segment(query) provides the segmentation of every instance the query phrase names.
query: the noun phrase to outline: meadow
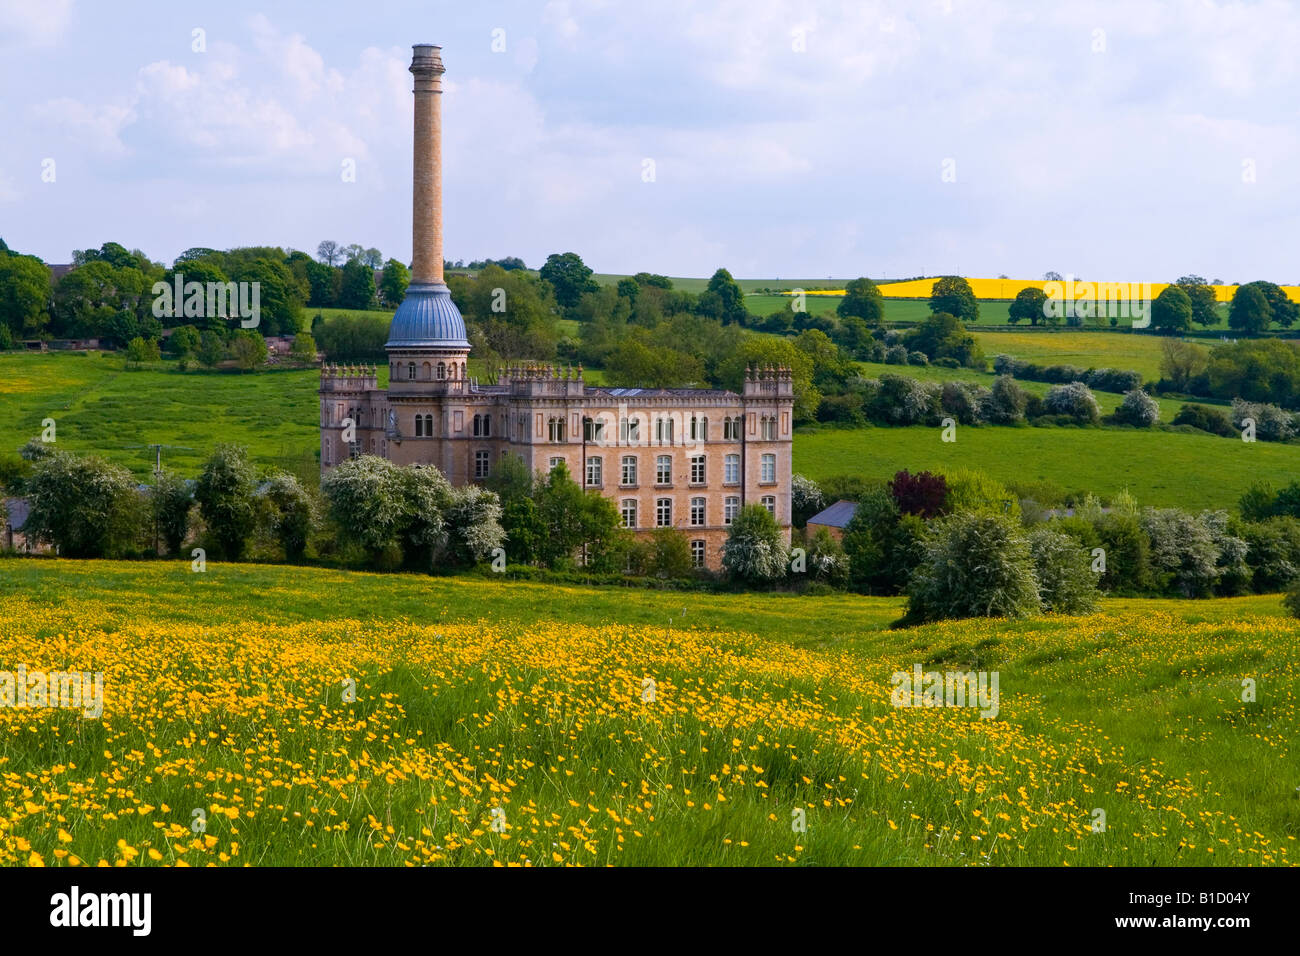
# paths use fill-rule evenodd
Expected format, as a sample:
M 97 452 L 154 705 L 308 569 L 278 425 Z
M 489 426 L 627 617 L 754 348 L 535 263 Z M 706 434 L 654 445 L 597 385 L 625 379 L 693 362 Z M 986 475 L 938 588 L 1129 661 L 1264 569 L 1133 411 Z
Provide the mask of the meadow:
M 902 469 L 944 472 L 957 468 L 977 468 L 1004 482 L 1050 481 L 1066 491 L 1087 491 L 1105 498 L 1127 488 L 1142 505 L 1235 511 L 1240 497 L 1251 484 L 1264 478 L 1279 486 L 1295 479 L 1300 470 L 1300 448 L 1292 444 L 1252 443 L 1200 433 L 1112 428 L 958 426 L 954 443 L 943 443 L 939 427 L 918 426 L 902 428 L 804 429 L 797 433 L 794 442 L 794 470 L 817 481 L 840 474 L 885 479 Z
M 203 575 L 176 564 L 0 559 L 0 656 L 3 666 L 104 672 L 104 713 L 97 719 L 53 708 L 0 708 L 0 864 L 91 866 L 250 865 L 1291 865 L 1299 823 L 1295 758 L 1300 622 L 1284 617 L 1275 596 L 1201 602 L 1108 600 L 1092 617 L 950 623 L 897 632 L 886 627 L 902 611 L 899 599 L 674 593 L 211 563 Z M 926 669 L 998 671 L 998 714 L 986 720 L 970 707 L 898 708 L 891 699 L 893 673 Z M 1243 701 L 1244 680 L 1254 681 L 1256 699 Z

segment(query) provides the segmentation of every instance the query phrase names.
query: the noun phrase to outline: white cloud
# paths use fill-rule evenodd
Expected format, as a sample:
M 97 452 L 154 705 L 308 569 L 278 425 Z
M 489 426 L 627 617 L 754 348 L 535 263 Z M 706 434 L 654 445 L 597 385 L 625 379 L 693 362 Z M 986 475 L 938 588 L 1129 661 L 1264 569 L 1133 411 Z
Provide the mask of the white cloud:
M 71 22 L 73 9 L 73 0 L 0 0 L 0 45 L 5 45 L 4 39 L 41 47 L 52 45 L 60 38 Z

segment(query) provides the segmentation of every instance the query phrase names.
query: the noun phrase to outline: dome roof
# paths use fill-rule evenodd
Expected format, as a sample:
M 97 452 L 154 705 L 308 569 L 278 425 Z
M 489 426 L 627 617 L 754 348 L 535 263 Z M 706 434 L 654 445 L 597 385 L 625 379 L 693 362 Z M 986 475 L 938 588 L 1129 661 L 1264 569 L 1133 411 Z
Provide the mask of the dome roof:
M 406 296 L 396 311 L 390 327 L 386 348 L 469 348 L 464 321 L 446 286 L 441 284 L 413 284 L 408 288 Z

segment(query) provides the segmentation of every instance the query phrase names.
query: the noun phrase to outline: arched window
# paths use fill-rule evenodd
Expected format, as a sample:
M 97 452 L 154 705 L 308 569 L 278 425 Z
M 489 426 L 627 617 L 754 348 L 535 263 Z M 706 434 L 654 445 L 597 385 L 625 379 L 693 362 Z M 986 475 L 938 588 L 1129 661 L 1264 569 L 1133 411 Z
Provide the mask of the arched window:
M 423 427 L 424 421 L 423 416 L 419 415 L 415 415 L 415 437 L 423 437 Z
M 551 442 L 562 442 L 566 441 L 566 436 L 565 419 L 561 416 L 549 417 L 548 424 L 548 437 Z
M 434 420 L 432 414 L 424 415 L 425 423 L 425 437 L 433 437 L 434 433 L 433 428 L 433 424 Z
M 446 363 L 440 361 L 437 363 L 436 370 L 436 376 L 437 380 L 443 380 L 446 376 Z

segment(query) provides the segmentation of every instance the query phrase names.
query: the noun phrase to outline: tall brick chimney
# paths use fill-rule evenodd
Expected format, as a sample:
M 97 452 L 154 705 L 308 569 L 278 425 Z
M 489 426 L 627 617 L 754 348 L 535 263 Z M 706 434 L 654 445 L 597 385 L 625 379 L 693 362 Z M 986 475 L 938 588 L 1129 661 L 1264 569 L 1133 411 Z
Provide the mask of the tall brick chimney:
M 445 70 L 440 54 L 440 47 L 430 44 L 414 45 L 410 71 L 414 76 L 413 219 L 413 243 L 412 282 L 443 284 L 441 140 L 441 77 Z

